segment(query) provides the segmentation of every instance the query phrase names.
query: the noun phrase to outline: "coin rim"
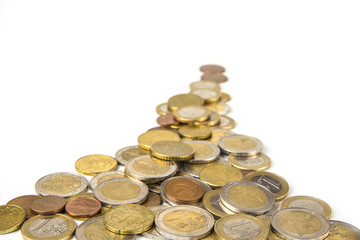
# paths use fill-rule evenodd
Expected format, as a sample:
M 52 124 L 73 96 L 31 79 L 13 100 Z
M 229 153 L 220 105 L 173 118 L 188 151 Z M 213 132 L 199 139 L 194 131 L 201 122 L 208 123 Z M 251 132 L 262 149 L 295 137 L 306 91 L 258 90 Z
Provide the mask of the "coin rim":
M 222 151 L 223 152 L 226 154 L 233 154 L 236 156 L 253 156 L 257 155 L 262 152 L 263 147 L 263 143 L 258 139 L 257 138 L 246 135 L 238 134 L 233 134 L 235 135 L 230 135 L 222 137 L 218 140 L 218 145 Z M 224 141 L 229 138 L 233 138 L 236 137 L 247 138 L 251 140 L 256 143 L 255 147 L 252 148 L 247 150 L 238 150 L 230 148 L 229 147 L 225 145 Z

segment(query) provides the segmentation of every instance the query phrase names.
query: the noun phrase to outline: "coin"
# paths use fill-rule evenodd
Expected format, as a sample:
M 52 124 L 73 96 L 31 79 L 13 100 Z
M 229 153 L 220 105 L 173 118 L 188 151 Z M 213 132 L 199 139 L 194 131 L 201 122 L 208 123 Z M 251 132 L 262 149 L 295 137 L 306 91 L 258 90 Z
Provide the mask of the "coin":
M 211 162 L 216 160 L 220 153 L 220 150 L 218 146 L 212 143 L 206 141 L 200 140 L 187 140 L 183 142 L 189 145 L 194 149 L 195 153 L 194 158 L 189 160 L 188 162 L 191 163 L 206 163 Z
M 209 103 L 205 105 L 203 105 L 211 111 L 213 111 L 217 112 L 222 115 L 225 115 L 229 113 L 231 109 L 230 109 L 229 105 L 223 102 L 218 102 L 214 103 Z
M 160 188 L 161 182 L 156 182 L 158 183 L 147 184 L 147 185 L 149 189 L 149 191 L 156 193 L 160 193 Z
M 59 173 L 55 173 L 47 175 L 43 177 L 36 182 L 35 187 L 37 194 L 44 196 L 50 195 L 54 195 L 62 197 L 69 197 L 85 191 L 87 190 L 88 184 L 86 178 L 78 174 L 61 172 Z
M 184 138 L 194 139 L 197 140 L 201 140 L 209 138 L 212 134 L 212 130 L 207 126 L 203 125 L 197 126 L 192 125 L 188 125 L 188 126 L 181 127 L 179 130 L 179 134 Z
M 280 176 L 270 172 L 260 171 L 256 171 L 245 176 L 243 180 L 250 181 L 251 181 L 259 184 L 265 187 L 271 191 L 274 195 L 276 201 L 280 201 L 284 199 L 287 195 L 289 191 L 289 186 L 286 180 Z
M 188 160 L 194 157 L 195 152 L 193 148 L 189 145 L 185 143 L 181 142 L 171 141 L 160 141 L 151 145 L 150 151 L 152 156 L 153 156 L 160 159 L 167 160 L 181 161 Z
M 225 72 L 225 68 L 219 65 L 211 64 L 206 64 L 208 65 L 204 65 L 200 67 L 200 71 L 204 73 L 219 74 Z
M 31 218 L 29 217 L 35 216 L 35 214 L 31 212 L 30 206 L 33 201 L 39 198 L 41 198 L 41 196 L 37 195 L 25 195 L 13 199 L 8 202 L 7 204 L 20 206 L 21 207 L 25 210 L 25 215 L 26 219 Z
M 192 82 L 190 85 L 190 90 L 192 91 L 202 89 L 206 89 L 215 91 L 219 92 L 220 90 L 220 85 L 217 83 L 213 81 L 209 81 L 204 80 L 200 81 Z
M 20 228 L 21 224 L 25 221 L 25 210 L 21 207 L 16 205 L 12 205 L 8 204 L 9 205 L 4 205 L 0 206 L 0 235 L 12 232 Z
M 220 123 L 220 116 L 217 112 L 211 111 L 210 112 L 209 120 L 208 118 L 206 121 L 200 122 L 195 122 L 192 124 L 197 125 L 206 125 L 210 127 L 214 126 Z
M 98 200 L 105 204 L 115 205 L 135 203 L 135 204 L 139 204 L 143 203 L 146 199 L 148 194 L 148 188 L 145 183 L 134 179 L 126 178 L 118 178 L 114 179 L 111 179 L 98 184 L 94 190 L 94 194 Z
M 92 193 L 88 192 L 86 193 L 80 193 L 66 199 L 67 204 L 70 200 L 71 200 L 81 197 L 86 197 L 95 198 L 95 195 Z
M 212 187 L 214 188 L 219 187 L 221 187 L 230 182 L 242 180 L 243 176 L 242 172 L 238 169 L 230 166 L 220 165 L 215 165 L 213 166 L 209 166 L 205 168 L 204 168 L 200 171 L 199 176 L 200 180 L 208 184 Z
M 269 229 L 267 225 L 262 221 L 256 217 L 244 214 L 237 214 L 233 215 L 226 216 L 221 218 L 215 223 L 214 230 L 219 239 L 226 240 L 242 239 L 253 240 L 261 240 L 266 239 L 269 233 Z
M 156 108 L 156 112 L 160 115 L 165 115 L 169 113 L 171 113 L 171 111 L 169 111 L 168 104 L 166 103 L 161 103 L 163 104 L 159 104 Z
M 79 218 L 86 217 L 91 217 L 96 215 L 100 212 L 101 208 L 101 203 L 96 199 L 88 197 L 81 197 L 71 200 L 66 204 L 65 209 L 68 214 L 73 217 L 81 217 Z
M 267 240 L 282 240 L 282 238 L 281 238 L 274 233 L 270 230 L 269 233 Z
M 91 179 L 90 184 L 91 189 L 93 189 L 94 190 L 97 185 L 102 182 L 107 180 L 116 178 L 120 178 L 124 177 L 124 175 L 123 171 L 109 171 L 107 172 L 103 172 L 98 174 Z
M 197 95 L 203 98 L 206 104 L 207 103 L 212 103 L 217 102 L 219 101 L 221 96 L 219 92 L 220 91 L 208 89 L 197 89 L 193 90 L 189 93 Z
M 324 239 L 329 234 L 330 226 L 329 221 L 325 217 L 318 213 L 307 209 L 295 208 L 286 208 L 288 209 L 283 209 L 276 212 L 271 219 L 271 225 L 275 234 L 284 239 L 292 239 L 296 240 L 305 239 L 312 239 L 317 240 Z
M 177 165 L 172 161 L 166 161 L 160 160 L 153 158 L 149 155 L 143 155 L 134 158 L 127 163 L 126 167 L 126 171 L 129 176 L 142 181 L 146 183 L 152 183 L 161 181 L 175 174 L 177 170 Z M 158 143 L 152 144 L 154 145 Z
M 219 125 L 216 126 L 217 128 L 230 130 L 234 128 L 235 128 L 235 123 L 234 119 L 231 118 L 225 115 L 220 115 L 220 121 Z
M 211 111 L 206 108 L 202 106 L 193 106 L 189 105 L 191 106 L 187 106 L 180 108 L 179 108 L 173 112 L 174 116 L 176 120 L 182 123 L 188 123 L 201 122 L 205 121 L 209 118 Z
M 221 98 L 220 96 L 220 101 L 225 102 L 227 102 L 231 100 L 231 97 L 228 93 L 222 92 L 220 94 Z
M 360 239 L 360 229 L 359 229 L 352 225 L 351 224 L 339 221 L 330 220 L 330 232 L 326 240 L 356 240 Z
M 228 215 L 235 214 L 235 213 L 228 210 L 228 211 L 223 207 L 221 202 L 220 199 L 220 188 L 217 189 L 213 190 L 212 190 L 206 193 L 203 198 L 203 207 L 207 210 L 213 215 L 215 219 L 219 219 L 220 218 Z
M 118 164 L 117 160 L 112 157 L 106 155 L 98 154 L 91 154 L 93 155 L 88 155 L 83 157 L 79 159 L 75 162 L 75 167 L 76 171 L 84 175 L 89 176 L 94 176 L 99 173 L 109 171 L 115 170 L 117 168 L 117 164 Z
M 179 94 L 172 97 L 168 100 L 168 108 L 172 111 L 174 111 L 178 109 L 183 107 L 192 105 L 193 106 L 200 106 L 204 104 L 204 100 L 199 96 L 192 94 Z
M 330 219 L 332 211 L 330 206 L 327 203 L 320 199 L 314 197 L 306 196 L 293 196 L 288 198 L 287 198 L 282 202 L 281 209 L 290 208 L 303 208 L 311 210 L 317 212 L 325 217 L 325 218 Z
M 178 125 L 180 123 L 173 117 L 175 116 L 171 113 L 167 113 L 169 114 L 161 115 L 156 119 L 156 120 L 159 125 L 164 126 Z
M 21 229 L 21 233 L 24 239 L 33 240 L 37 239 L 46 240 L 67 240 L 71 239 L 76 227 L 74 220 L 62 214 L 51 215 L 43 216 L 41 215 L 33 217 L 29 219 L 22 225 Z
M 33 201 L 30 207 L 32 212 L 33 212 L 40 215 L 48 215 L 57 213 L 61 212 L 64 208 L 66 203 L 66 199 L 62 197 L 48 195 L 50 196 L 45 196 L 40 198 Z
M 223 137 L 226 136 L 230 135 L 234 135 L 235 133 L 229 130 L 221 129 L 213 129 L 212 132 L 212 136 L 209 138 L 205 140 L 208 141 L 212 143 L 217 145 L 218 144 L 218 140 Z
M 256 138 L 244 135 L 236 134 L 235 135 L 231 135 L 223 137 L 222 138 L 218 140 L 218 145 L 223 152 L 227 154 L 233 154 L 239 156 L 252 156 L 256 155 L 261 152 L 263 145 L 261 141 Z
M 205 193 L 205 190 L 203 186 L 194 179 L 192 179 L 184 177 L 179 177 L 181 178 L 174 178 L 168 181 L 164 187 L 164 192 L 163 194 L 169 199 L 177 203 L 195 203 L 201 201 L 202 198 Z
M 138 234 L 146 231 L 150 229 L 153 225 L 154 219 L 155 217 L 153 212 L 148 208 L 141 205 L 135 204 L 126 204 L 124 205 L 120 205 L 112 208 L 104 215 L 105 225 L 107 229 L 115 233 L 126 234 Z
M 238 181 L 234 182 L 231 182 L 222 187 L 220 194 L 220 198 L 223 205 L 229 209 L 234 212 L 244 212 L 253 215 L 259 215 L 264 214 L 270 211 L 273 207 L 275 203 L 275 199 L 273 194 L 267 189 L 259 184 L 247 181 Z
M 159 233 L 158 233 L 155 227 L 154 227 L 149 230 L 143 233 L 141 233 L 141 237 L 142 236 L 148 239 L 161 240 L 166 240 L 168 239 L 164 237 Z M 161 211 L 167 208 L 169 208 L 169 206 L 159 205 L 161 206 L 152 206 L 148 208 L 153 212 L 155 216 Z
M 250 171 L 255 170 L 257 171 L 269 169 L 271 165 L 271 161 L 270 158 L 266 155 L 262 153 L 259 154 L 254 156 L 245 157 L 241 156 L 237 156 L 233 154 L 230 154 L 228 158 L 229 163 L 234 167 L 238 168 L 242 170 Z
M 160 212 L 156 215 L 155 222 L 156 230 L 162 235 L 167 238 L 172 239 L 182 240 L 191 239 L 199 239 L 206 236 L 210 234 L 211 231 L 214 224 L 214 218 L 210 213 L 203 209 L 198 207 L 192 206 L 176 206 L 165 209 Z
M 203 238 L 200 239 L 204 240 L 218 240 L 218 238 L 217 238 L 215 233 L 213 232 L 207 236 Z
M 136 239 L 136 235 L 123 235 L 114 233 L 105 228 L 104 216 L 99 216 L 101 217 L 97 217 L 89 219 L 81 224 L 76 230 L 75 235 L 77 240 L 132 240 Z
M 216 74 L 206 73 L 208 74 L 204 74 L 201 76 L 201 80 L 212 81 L 219 83 L 222 83 L 228 81 L 228 80 L 227 76 L 220 74 Z
M 142 148 L 146 150 L 150 150 L 150 146 L 154 143 L 161 141 L 180 141 L 180 138 L 178 134 L 165 130 L 152 130 L 141 134 L 138 138 L 138 145 Z
M 179 129 L 173 127 L 177 127 L 181 125 L 182 124 L 177 124 L 179 125 L 173 125 L 165 127 L 160 126 L 156 127 L 155 127 L 148 129 L 148 131 L 157 130 L 165 130 L 170 131 L 178 135 L 179 135 L 178 130 Z
M 146 207 L 156 206 L 161 205 L 162 201 L 159 195 L 155 193 L 151 192 L 149 192 L 147 197 L 146 201 L 141 204 L 142 205 Z
M 140 146 L 128 146 L 117 151 L 115 155 L 115 159 L 121 164 L 122 164 L 126 165 L 128 161 L 135 157 L 143 155 L 148 155 L 149 153 L 149 151 L 139 147 Z
M 225 158 L 220 155 L 219 155 L 217 159 L 215 161 L 207 163 L 192 163 L 184 162 L 183 168 L 183 171 L 194 177 L 199 178 L 199 174 L 202 169 L 209 166 L 218 165 L 225 165 L 229 166 L 230 165 L 226 160 Z

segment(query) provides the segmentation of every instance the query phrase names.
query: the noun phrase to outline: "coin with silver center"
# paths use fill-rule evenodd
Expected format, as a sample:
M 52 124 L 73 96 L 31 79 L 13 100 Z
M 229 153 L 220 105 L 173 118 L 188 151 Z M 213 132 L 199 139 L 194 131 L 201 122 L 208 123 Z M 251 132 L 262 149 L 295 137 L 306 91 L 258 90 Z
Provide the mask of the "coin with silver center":
M 136 145 L 137 146 L 131 146 L 125 147 L 119 150 L 115 153 L 115 159 L 121 164 L 122 164 L 126 165 L 128 161 L 135 157 L 142 155 L 148 155 L 149 153 L 150 152 L 144 149 L 143 149 Z
M 210 142 L 201 140 L 187 140 L 183 141 L 183 142 L 191 146 L 192 146 L 195 151 L 195 153 L 194 158 L 189 160 L 188 162 L 191 163 L 206 163 L 211 162 L 216 160 L 220 153 L 220 150 L 218 146 Z
M 244 135 L 237 134 L 235 135 L 224 136 L 218 140 L 218 145 L 223 152 L 227 154 L 233 154 L 237 156 L 252 156 L 256 155 L 260 153 L 263 147 L 262 143 L 259 139 L 252 137 Z
M 93 189 L 94 190 L 97 185 L 102 182 L 107 180 L 115 178 L 119 178 L 124 177 L 124 172 L 122 171 L 110 171 L 106 172 L 103 172 L 98 174 L 91 179 L 90 184 L 91 189 Z
M 209 166 L 218 165 L 225 165 L 230 166 L 230 164 L 226 161 L 226 157 L 220 154 L 215 161 L 214 161 L 207 163 L 192 163 L 184 162 L 182 169 L 183 172 L 187 173 L 193 177 L 198 178 L 199 178 L 199 174 L 202 169 Z
M 234 167 L 238 168 L 242 170 L 247 170 L 251 171 L 254 170 L 256 171 L 269 169 L 271 165 L 271 161 L 269 157 L 266 155 L 262 153 L 259 154 L 254 156 L 237 156 L 233 154 L 230 154 L 228 158 L 229 163 Z

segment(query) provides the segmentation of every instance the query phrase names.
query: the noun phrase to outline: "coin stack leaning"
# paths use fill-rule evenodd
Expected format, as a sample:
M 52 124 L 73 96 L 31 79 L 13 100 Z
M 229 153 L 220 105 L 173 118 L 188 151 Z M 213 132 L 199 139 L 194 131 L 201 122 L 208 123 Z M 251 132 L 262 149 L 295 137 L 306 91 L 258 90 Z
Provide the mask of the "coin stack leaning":
M 309 196 L 288 196 L 289 186 L 285 179 L 274 173 L 266 171 L 271 165 L 271 160 L 263 151 L 263 143 L 257 138 L 243 134 L 237 134 L 231 131 L 235 126 L 235 121 L 227 115 L 231 110 L 227 103 L 231 99 L 230 95 L 222 91 L 220 84 L 229 80 L 224 74 L 225 68 L 218 65 L 204 65 L 199 68 L 203 73 L 201 80 L 191 83 L 188 92 L 169 97 L 167 102 L 159 104 L 156 108 L 158 115 L 156 122 L 160 125 L 139 134 L 136 145 L 126 146 L 117 151 L 114 156 L 95 154 L 82 157 L 75 162 L 75 169 L 78 173 L 64 172 L 49 174 L 39 179 L 34 186 L 38 195 L 28 195 L 17 197 L 9 201 L 7 205 L 0 206 L 0 235 L 20 229 L 23 239 L 35 240 L 70 239 L 74 235 L 79 240 L 110 239 L 176 239 L 180 240 L 197 239 L 251 239 L 255 240 L 270 239 L 360 239 L 360 230 L 347 223 L 331 220 L 331 207 L 321 199 Z M 87 177 L 92 176 L 89 185 Z

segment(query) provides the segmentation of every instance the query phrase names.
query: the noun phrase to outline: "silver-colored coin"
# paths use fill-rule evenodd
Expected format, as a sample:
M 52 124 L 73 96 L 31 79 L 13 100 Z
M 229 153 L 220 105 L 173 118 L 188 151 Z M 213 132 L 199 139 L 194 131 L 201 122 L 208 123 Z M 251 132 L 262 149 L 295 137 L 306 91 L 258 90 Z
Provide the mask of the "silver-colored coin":
M 203 198 L 202 204 L 203 208 L 204 208 L 210 212 L 214 217 L 216 219 L 226 216 L 230 214 L 235 214 L 235 212 L 233 212 L 228 209 L 224 206 L 223 205 L 220 200 L 220 188 L 213 190 L 206 193 Z
M 214 218 L 210 213 L 203 209 L 198 207 L 185 205 L 178 205 L 180 206 L 171 207 L 164 210 L 157 214 L 155 218 L 155 222 L 156 230 L 162 235 L 167 238 L 175 240 L 188 240 L 199 239 L 209 235 L 213 227 L 214 223 Z
M 119 150 L 115 153 L 115 159 L 121 164 L 126 165 L 128 161 L 135 157 L 142 155 L 146 155 L 150 154 L 150 152 L 144 149 L 143 149 L 136 145 L 132 146 L 125 147 Z
M 149 155 L 144 155 L 133 158 L 127 162 L 126 166 L 126 171 L 129 176 L 138 180 L 140 180 L 146 183 L 153 183 L 161 181 L 174 175 L 177 170 L 177 166 L 174 161 L 170 161 L 158 160 L 153 158 Z
M 99 217 L 91 218 L 82 223 L 76 230 L 75 235 L 76 239 L 79 240 L 95 240 L 93 239 L 106 240 L 110 239 L 113 240 L 132 240 L 136 239 L 136 235 L 122 235 L 113 233 L 107 229 L 106 229 L 103 215 Z
M 192 91 L 189 93 L 200 96 L 201 97 L 205 100 L 206 103 L 216 102 L 220 99 L 220 95 L 219 91 L 215 91 L 210 89 L 196 89 Z
M 187 140 L 182 142 L 186 143 L 191 146 L 192 146 L 195 151 L 195 153 L 194 158 L 189 160 L 188 163 L 208 163 L 216 160 L 220 154 L 220 150 L 218 146 L 210 142 L 201 140 Z
M 142 236 L 149 239 L 160 240 L 166 240 L 168 239 L 164 237 L 158 232 L 157 231 L 155 227 L 154 227 L 149 230 L 143 233 L 141 233 L 141 237 Z M 157 206 L 152 206 L 148 208 L 155 214 L 155 216 L 160 212 L 165 209 L 169 208 L 169 206 L 161 205 Z
M 107 180 L 97 185 L 94 190 L 94 194 L 96 198 L 104 204 L 112 205 L 133 204 L 140 204 L 144 202 L 147 198 L 148 192 L 148 188 L 146 184 L 138 180 L 129 178 L 116 178 L 114 179 Z
M 259 154 L 254 156 L 238 156 L 231 154 L 229 155 L 228 160 L 231 165 L 242 170 L 248 170 L 252 171 L 253 170 L 257 171 L 269 169 L 271 165 L 271 161 L 269 157 L 266 155 L 262 153 Z
M 36 182 L 35 187 L 37 194 L 44 196 L 53 195 L 67 198 L 80 193 L 87 191 L 88 186 L 88 182 L 86 178 L 78 174 L 74 173 L 62 172 L 58 172 L 60 173 L 55 173 L 47 175 L 41 178 Z
M 317 240 L 324 239 L 329 234 L 330 228 L 330 224 L 328 220 L 323 216 L 317 212 L 306 209 L 296 208 L 286 208 L 288 209 L 283 209 L 276 212 L 271 219 L 271 226 L 274 232 L 279 236 L 284 239 L 298 240 L 307 239 Z
M 347 240 L 345 239 L 352 240 L 359 240 L 360 238 L 360 229 L 348 223 L 339 221 L 331 220 L 330 221 L 330 232 L 326 240 L 336 240 L 340 239 Z
M 199 174 L 202 169 L 209 166 L 218 165 L 225 165 L 230 166 L 230 164 L 226 161 L 226 157 L 220 154 L 215 161 L 208 163 L 192 163 L 184 162 L 184 164 L 182 170 L 183 172 L 187 173 L 192 176 L 196 178 L 199 178 Z
M 215 91 L 220 91 L 220 84 L 213 81 L 209 81 L 204 80 L 200 81 L 192 82 L 190 85 L 190 90 L 192 91 L 200 89 L 209 89 Z
M 147 185 L 149 189 L 149 191 L 160 194 L 160 188 L 161 182 L 156 182 L 158 183 L 147 184 Z
M 223 137 L 218 140 L 218 145 L 223 152 L 227 154 L 233 154 L 237 156 L 252 156 L 256 155 L 260 153 L 263 147 L 262 143 L 259 139 L 252 137 L 244 135 L 237 134 L 235 135 L 231 135 Z
M 168 104 L 166 103 L 161 103 L 163 104 L 159 104 L 156 108 L 156 110 L 157 114 L 161 115 L 165 115 L 171 113 L 171 111 L 169 111 Z
M 124 177 L 124 172 L 122 171 L 109 171 L 107 172 L 103 172 L 98 174 L 91 179 L 90 184 L 91 189 L 94 190 L 97 185 L 102 182 L 107 180 L 115 178 L 119 178 Z
M 220 199 L 224 206 L 234 212 L 244 212 L 253 215 L 261 215 L 266 213 L 270 211 L 274 206 L 275 202 L 275 198 L 273 194 L 266 188 L 256 183 L 248 181 L 234 181 L 236 182 L 231 182 L 223 186 L 220 193 Z

